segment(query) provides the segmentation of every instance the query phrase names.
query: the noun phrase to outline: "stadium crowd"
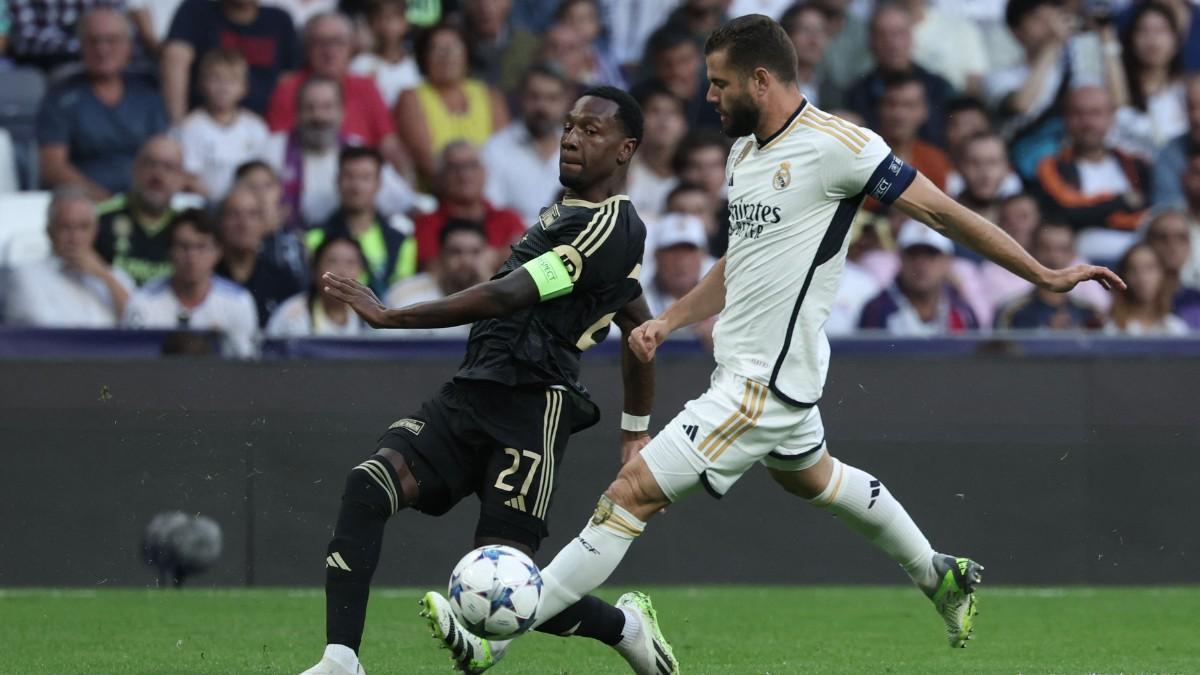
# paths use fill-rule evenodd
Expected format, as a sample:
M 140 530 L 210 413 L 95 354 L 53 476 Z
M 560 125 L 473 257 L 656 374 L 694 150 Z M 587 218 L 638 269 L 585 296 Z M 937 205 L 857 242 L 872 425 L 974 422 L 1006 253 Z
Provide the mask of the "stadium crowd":
M 776 16 L 795 43 L 802 89 L 813 105 L 878 132 L 898 154 L 962 203 L 995 222 L 1048 267 L 1084 260 L 1113 266 L 1128 282 L 1128 291 L 1109 294 L 1093 283 L 1064 296 L 1040 290 L 929 229 L 869 201 L 852 228 L 849 257 L 827 332 L 835 336 L 868 329 L 911 337 L 996 329 L 1091 330 L 1128 335 L 1178 335 L 1200 329 L 1200 6 L 1186 0 L 807 0 L 56 0 L 10 0 L 0 5 L 0 126 L 0 217 L 0 322 L 7 326 L 192 328 L 222 330 L 237 354 L 251 355 L 258 336 L 359 336 L 372 332 L 345 306 L 319 293 L 314 281 L 326 270 L 359 277 L 393 306 L 434 299 L 487 279 L 545 206 L 558 199 L 558 144 L 563 117 L 580 89 L 601 83 L 630 89 L 644 109 L 646 134 L 630 169 L 627 191 L 649 229 L 642 285 L 656 314 L 690 290 L 727 246 L 726 156 L 730 145 L 706 96 L 703 39 L 726 19 L 752 11 Z M 49 247 L 17 247 L 5 231 L 29 227 L 4 211 L 4 200 L 23 190 L 50 194 L 42 220 Z M 388 333 L 393 338 L 464 337 L 461 329 Z M 707 342 L 712 325 L 700 325 L 691 334 Z

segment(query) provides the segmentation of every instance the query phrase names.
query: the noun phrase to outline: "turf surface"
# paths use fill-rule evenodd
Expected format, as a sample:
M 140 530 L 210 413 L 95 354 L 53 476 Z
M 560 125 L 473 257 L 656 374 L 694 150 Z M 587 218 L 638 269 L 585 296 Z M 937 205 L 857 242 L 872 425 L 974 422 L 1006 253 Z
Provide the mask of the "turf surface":
M 766 587 L 648 588 L 685 673 L 954 673 L 1149 673 L 1200 672 L 1200 588 L 1083 588 L 1051 589 L 983 588 L 976 639 L 963 651 L 946 647 L 940 622 L 928 602 L 909 588 Z M 81 590 L 0 590 L 0 673 L 297 673 L 317 660 L 323 644 L 323 595 L 318 589 L 209 591 Z M 417 616 L 416 590 L 383 588 L 373 595 L 364 648 L 364 663 L 372 675 L 446 673 L 450 663 Z M 535 634 L 521 639 L 494 673 L 625 673 L 624 663 L 608 647 L 582 638 L 564 639 Z

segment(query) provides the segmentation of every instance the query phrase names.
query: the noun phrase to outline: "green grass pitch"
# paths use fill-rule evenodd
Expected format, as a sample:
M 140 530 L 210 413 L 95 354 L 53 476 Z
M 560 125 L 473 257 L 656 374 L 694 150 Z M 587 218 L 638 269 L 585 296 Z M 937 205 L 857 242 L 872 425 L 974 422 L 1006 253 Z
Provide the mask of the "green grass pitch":
M 911 589 L 895 587 L 675 587 L 649 589 L 685 674 L 879 673 L 1200 673 L 1200 587 L 1128 588 L 982 588 L 976 638 L 963 651 L 947 648 L 940 622 L 927 601 Z M 323 646 L 323 594 L 314 589 L 187 590 L 183 591 L 115 590 L 0 590 L 0 672 L 69 674 L 296 673 L 316 662 Z M 437 649 L 417 611 L 417 590 L 379 588 L 372 597 L 363 652 L 364 664 L 371 675 L 449 673 L 447 653 Z M 625 673 L 624 663 L 609 648 L 589 640 L 532 634 L 521 639 L 492 673 L 564 674 Z M 617 590 L 600 594 L 614 600 Z

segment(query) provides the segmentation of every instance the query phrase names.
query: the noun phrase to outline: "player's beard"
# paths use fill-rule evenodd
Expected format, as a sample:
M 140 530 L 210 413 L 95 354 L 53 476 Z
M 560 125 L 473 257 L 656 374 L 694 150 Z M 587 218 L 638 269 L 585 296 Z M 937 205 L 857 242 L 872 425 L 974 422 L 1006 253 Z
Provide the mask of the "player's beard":
M 728 122 L 722 125 L 722 130 L 725 135 L 734 138 L 739 138 L 752 134 L 758 128 L 762 112 L 747 98 L 731 100 L 725 112 Z

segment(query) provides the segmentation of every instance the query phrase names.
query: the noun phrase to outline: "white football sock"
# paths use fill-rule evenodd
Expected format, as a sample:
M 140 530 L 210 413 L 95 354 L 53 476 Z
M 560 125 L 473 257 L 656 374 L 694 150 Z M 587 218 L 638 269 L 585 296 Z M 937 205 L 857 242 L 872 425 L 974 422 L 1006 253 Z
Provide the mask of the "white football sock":
M 639 614 L 623 606 L 622 611 L 625 617 L 625 625 L 622 631 L 622 637 L 619 643 L 614 647 L 619 651 L 623 653 L 636 648 L 640 645 L 640 635 L 642 628 L 642 622 Z
M 337 644 L 330 644 L 325 647 L 324 657 L 337 663 L 351 673 L 356 673 L 358 669 L 359 661 L 355 652 L 348 646 Z
M 542 569 L 543 593 L 537 612 L 536 626 L 556 615 L 602 584 L 618 566 L 632 542 L 644 529 L 646 524 L 606 497 L 602 497 L 592 517 L 581 533 L 561 550 L 550 564 Z
M 810 502 L 831 512 L 851 528 L 865 537 L 900 565 L 910 576 L 916 585 L 929 594 L 937 587 L 937 577 L 933 565 L 934 552 L 928 540 L 902 506 L 879 480 L 864 471 L 834 459 L 834 467 L 828 487 Z

